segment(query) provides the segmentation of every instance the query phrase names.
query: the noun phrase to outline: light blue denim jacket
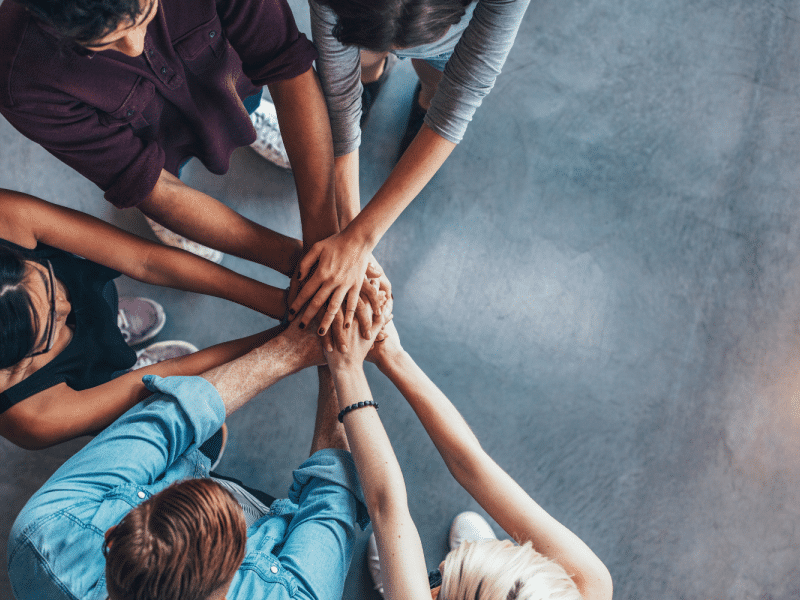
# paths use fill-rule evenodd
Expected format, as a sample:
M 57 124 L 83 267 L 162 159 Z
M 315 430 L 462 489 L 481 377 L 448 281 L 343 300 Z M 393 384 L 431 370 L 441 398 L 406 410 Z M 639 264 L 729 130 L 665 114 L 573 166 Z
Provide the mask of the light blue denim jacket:
M 144 382 L 155 394 L 123 415 L 62 466 L 26 504 L 13 525 L 8 544 L 8 567 L 12 587 L 18 600 L 99 600 L 107 598 L 102 549 L 105 530 L 118 523 L 131 508 L 175 482 L 187 478 L 208 476 L 209 461 L 197 448 L 223 424 L 226 410 L 215 388 L 201 377 L 169 377 L 145 376 Z M 296 470 L 288 499 L 275 501 L 270 513 L 249 527 L 246 555 L 227 596 L 228 600 L 307 598 L 339 600 L 353 551 L 356 522 L 363 528 L 369 522 L 352 458 L 348 452 L 328 449 L 317 452 Z

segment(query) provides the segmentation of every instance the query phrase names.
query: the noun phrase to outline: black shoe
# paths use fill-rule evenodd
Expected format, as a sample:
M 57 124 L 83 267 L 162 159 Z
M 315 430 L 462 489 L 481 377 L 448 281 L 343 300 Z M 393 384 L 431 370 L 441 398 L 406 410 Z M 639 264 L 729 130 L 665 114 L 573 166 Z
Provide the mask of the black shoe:
M 400 144 L 398 158 L 403 155 L 421 128 L 427 111 L 420 106 L 419 102 L 419 98 L 421 91 L 421 84 L 418 82 L 412 100 L 412 105 L 408 121 L 405 132 Z
M 367 84 L 362 84 L 362 109 L 360 121 L 360 126 L 363 128 L 368 118 L 371 109 L 380 91 L 397 59 L 391 52 L 385 57 L 383 71 L 379 78 L 375 81 Z

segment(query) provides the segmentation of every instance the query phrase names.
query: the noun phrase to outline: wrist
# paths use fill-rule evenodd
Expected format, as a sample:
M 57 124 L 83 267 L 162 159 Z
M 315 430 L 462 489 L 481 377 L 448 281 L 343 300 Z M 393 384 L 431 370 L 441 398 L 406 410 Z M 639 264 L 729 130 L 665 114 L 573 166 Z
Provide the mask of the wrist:
M 342 230 L 342 234 L 346 236 L 349 240 L 358 245 L 361 249 L 367 253 L 371 253 L 381 236 L 376 236 L 374 231 L 365 225 L 363 220 L 359 218 L 363 215 L 363 212 L 358 215 Z
M 410 355 L 402 348 L 387 348 L 380 352 L 375 363 L 380 372 L 391 379 L 392 376 L 402 370 L 410 359 Z

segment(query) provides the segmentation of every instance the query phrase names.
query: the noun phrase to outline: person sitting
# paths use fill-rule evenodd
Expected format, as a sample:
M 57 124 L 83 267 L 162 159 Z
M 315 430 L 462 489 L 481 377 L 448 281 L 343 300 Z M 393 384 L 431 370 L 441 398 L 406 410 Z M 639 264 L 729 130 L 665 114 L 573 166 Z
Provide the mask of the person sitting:
M 453 532 L 451 543 L 454 548 L 440 565 L 436 583 L 429 580 L 418 531 L 410 515 L 403 476 L 375 406 L 362 366 L 372 344 L 350 331 L 347 354 L 334 348 L 324 354 L 332 373 L 345 429 L 362 485 L 374 532 L 370 565 L 377 586 L 388 600 L 403 598 L 431 600 L 431 585 L 440 600 L 497 600 L 560 599 L 611 600 L 613 583 L 606 567 L 582 540 L 538 505 L 484 450 L 455 407 L 404 351 L 393 323 L 385 325 L 385 340 L 375 344 L 369 356 L 409 402 L 454 477 L 497 523 L 518 542 L 497 541 L 491 528 L 465 515 Z M 473 540 L 459 543 L 466 536 Z
M 113 279 L 123 274 L 142 282 L 225 298 L 280 320 L 286 311 L 286 291 L 253 280 L 187 252 L 142 239 L 88 215 L 21 193 L 0 189 L 0 435 L 28 450 L 44 447 L 101 430 L 150 393 L 141 381 L 143 375 L 194 375 L 243 355 L 276 333 L 266 332 L 221 344 L 187 356 L 186 346 L 164 345 L 140 353 L 139 371 L 127 372 L 138 359 L 128 344 L 141 342 L 146 329 L 159 326 L 158 305 L 149 305 L 149 326 L 135 325 L 137 336 L 126 340 L 120 328 L 117 294 Z M 290 276 L 292 261 L 274 262 L 278 270 Z M 297 257 L 301 251 L 301 241 L 286 238 L 286 245 L 294 248 Z
M 226 419 L 264 389 L 288 375 L 323 361 L 319 338 L 294 326 L 244 356 L 194 377 L 146 375 L 144 383 L 153 395 L 129 410 L 72 457 L 28 500 L 12 527 L 8 548 L 9 576 L 16 600 L 53 600 L 83 598 L 109 598 L 113 600 L 207 600 L 316 598 L 320 600 L 340 600 L 353 551 L 356 526 L 369 524 L 362 493 L 341 425 L 337 421 L 338 405 L 330 378 L 321 385 L 310 457 L 294 471 L 288 499 L 278 500 L 209 471 L 209 459 L 197 449 Z

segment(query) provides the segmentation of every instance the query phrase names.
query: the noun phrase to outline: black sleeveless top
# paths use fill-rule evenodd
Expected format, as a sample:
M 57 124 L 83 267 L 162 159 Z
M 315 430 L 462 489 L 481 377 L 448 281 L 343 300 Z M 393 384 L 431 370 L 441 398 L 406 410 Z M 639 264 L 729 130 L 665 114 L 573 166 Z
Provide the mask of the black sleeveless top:
M 63 382 L 73 389 L 80 391 L 100 385 L 113 379 L 113 373 L 132 367 L 136 360 L 135 352 L 126 344 L 117 325 L 117 310 L 104 295 L 104 289 L 112 280 L 120 275 L 117 271 L 41 243 L 33 250 L 29 250 L 0 238 L 0 245 L 17 252 L 23 259 L 45 264 L 45 258 L 51 262 L 55 275 L 67 288 L 72 309 L 67 318 L 67 324 L 73 326 L 73 336 L 67 347 L 48 363 L 20 382 L 0 394 L 0 412 L 33 395 Z M 114 288 L 112 301 L 116 306 L 116 292 Z

